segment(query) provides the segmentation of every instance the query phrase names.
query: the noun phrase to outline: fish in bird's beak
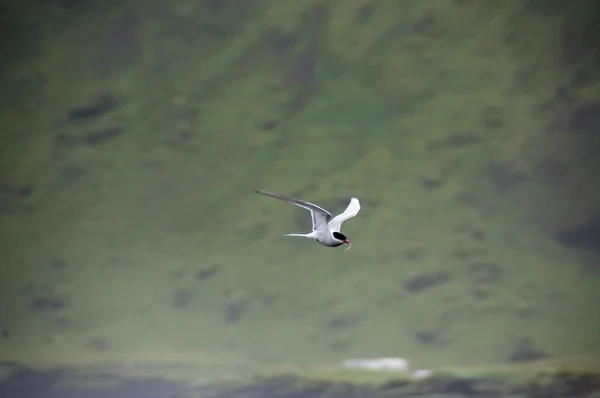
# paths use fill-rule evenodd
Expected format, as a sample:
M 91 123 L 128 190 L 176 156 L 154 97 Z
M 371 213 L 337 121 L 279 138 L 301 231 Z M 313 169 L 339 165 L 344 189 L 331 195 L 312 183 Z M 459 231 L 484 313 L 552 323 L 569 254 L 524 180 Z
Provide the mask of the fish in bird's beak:
M 342 241 L 350 246 L 348 246 L 348 247 L 345 251 L 349 250 L 352 246 L 352 243 L 350 241 L 346 240 Z

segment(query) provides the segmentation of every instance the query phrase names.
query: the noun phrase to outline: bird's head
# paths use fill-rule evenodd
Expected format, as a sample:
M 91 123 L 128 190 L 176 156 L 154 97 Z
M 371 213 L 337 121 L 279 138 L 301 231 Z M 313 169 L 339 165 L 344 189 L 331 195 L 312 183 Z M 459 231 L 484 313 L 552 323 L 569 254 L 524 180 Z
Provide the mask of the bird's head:
M 333 237 L 338 240 L 346 244 L 351 245 L 351 243 L 346 237 L 346 236 L 339 232 L 333 232 Z

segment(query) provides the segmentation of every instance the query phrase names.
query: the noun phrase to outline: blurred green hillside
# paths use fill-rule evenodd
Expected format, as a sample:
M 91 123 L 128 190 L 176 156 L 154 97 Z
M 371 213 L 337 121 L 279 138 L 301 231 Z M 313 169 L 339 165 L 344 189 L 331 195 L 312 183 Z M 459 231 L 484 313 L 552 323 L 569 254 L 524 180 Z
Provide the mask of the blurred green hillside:
M 334 364 L 351 357 L 401 356 L 423 366 L 518 361 L 575 354 L 596 354 L 600 348 L 599 282 L 600 208 L 598 117 L 600 106 L 597 65 L 600 31 L 595 2 L 382 0 L 307 1 L 243 0 L 86 2 L 30 0 L 1 6 L 3 46 L 0 110 L 0 346 L 0 359 L 70 363 L 100 360 L 138 362 L 149 356 L 176 358 L 180 355 L 219 364 Z M 310 231 L 310 219 L 305 211 L 250 192 L 256 187 L 316 202 L 334 212 L 343 210 L 351 196 L 360 197 L 363 210 L 342 229 L 355 246 L 349 252 L 322 247 L 308 240 L 282 237 L 286 233 Z

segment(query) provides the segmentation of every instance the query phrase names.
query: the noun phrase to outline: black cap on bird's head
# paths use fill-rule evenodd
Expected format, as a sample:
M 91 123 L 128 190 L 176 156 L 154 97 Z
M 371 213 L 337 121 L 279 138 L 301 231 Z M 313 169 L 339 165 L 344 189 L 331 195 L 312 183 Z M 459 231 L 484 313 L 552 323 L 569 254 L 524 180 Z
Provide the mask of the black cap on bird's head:
M 351 243 L 346 237 L 346 236 L 339 232 L 333 232 L 333 234 L 332 234 L 334 238 L 343 242 L 344 243 L 351 245 Z

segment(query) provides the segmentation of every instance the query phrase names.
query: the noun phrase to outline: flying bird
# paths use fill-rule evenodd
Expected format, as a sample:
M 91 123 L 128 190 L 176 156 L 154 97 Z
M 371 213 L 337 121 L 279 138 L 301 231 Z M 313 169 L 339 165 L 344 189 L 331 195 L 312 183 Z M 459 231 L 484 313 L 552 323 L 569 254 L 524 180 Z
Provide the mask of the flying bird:
M 300 200 L 261 190 L 254 189 L 253 192 L 281 200 L 308 210 L 311 212 L 312 220 L 312 232 L 305 234 L 287 234 L 284 236 L 290 236 L 311 238 L 320 244 L 329 247 L 337 247 L 343 244 L 349 245 L 346 250 L 350 249 L 352 243 L 340 231 L 342 223 L 351 218 L 357 215 L 361 207 L 358 199 L 354 197 L 350 199 L 350 202 L 344 212 L 334 217 L 326 210 L 314 204 Z

